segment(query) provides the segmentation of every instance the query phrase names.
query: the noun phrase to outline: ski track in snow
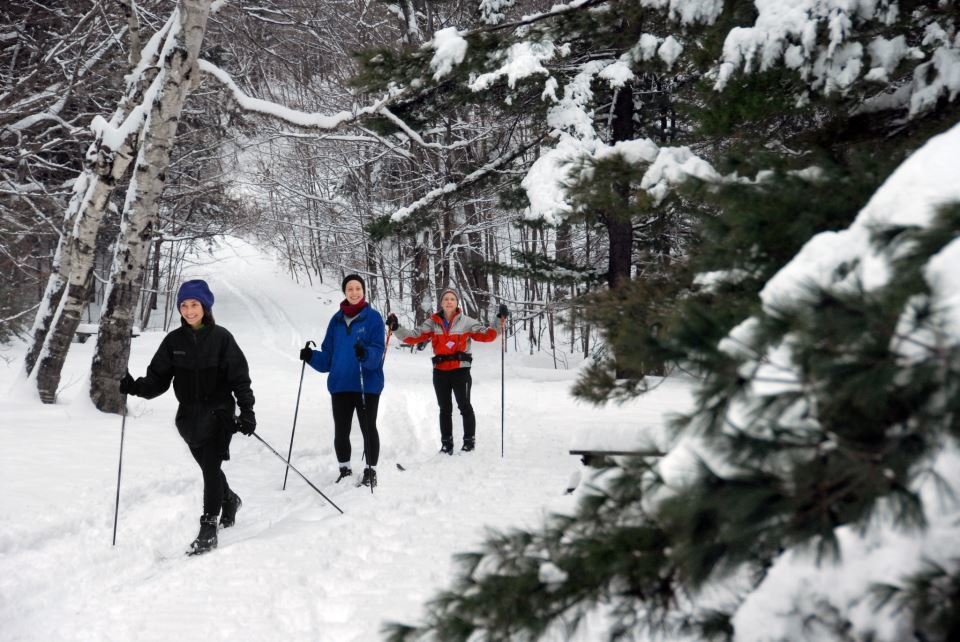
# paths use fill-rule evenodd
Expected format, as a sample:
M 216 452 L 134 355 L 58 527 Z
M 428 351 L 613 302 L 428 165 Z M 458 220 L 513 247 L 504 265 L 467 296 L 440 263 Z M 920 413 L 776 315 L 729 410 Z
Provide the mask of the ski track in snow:
M 284 464 L 253 438 L 235 435 L 224 472 L 243 500 L 235 528 L 220 530 L 218 550 L 192 558 L 182 554 L 198 530 L 202 488 L 199 471 L 173 425 L 176 403 L 171 390 L 156 400 L 131 399 L 126 423 L 117 544 L 111 547 L 121 418 L 96 412 L 87 398 L 89 365 L 94 343 L 72 345 L 63 378 L 74 382 L 51 407 L 40 404 L 35 392 L 16 380 L 23 348 L 5 368 L 0 361 L 0 387 L 11 391 L 0 405 L 0 483 L 0 640 L 379 640 L 384 621 L 416 622 L 425 602 L 450 584 L 456 553 L 476 550 L 488 528 L 533 527 L 551 512 L 572 510 L 578 495 L 563 496 L 568 477 L 580 464 L 567 453 L 576 440 L 590 440 L 594 448 L 607 428 L 620 440 L 645 425 L 658 438 L 663 411 L 685 403 L 685 386 L 668 387 L 649 409 L 638 403 L 601 409 L 574 402 L 568 392 L 576 372 L 552 370 L 551 360 L 507 354 L 505 458 L 500 457 L 500 343 L 475 344 L 473 403 L 478 420 L 477 452 L 441 456 L 429 351 L 410 353 L 392 341 L 385 360 L 386 380 L 378 421 L 382 444 L 376 491 L 333 482 L 337 468 L 325 375 L 305 369 L 292 463 L 346 512 L 341 516 L 291 471 L 285 491 L 281 491 Z M 319 342 L 341 296 L 336 287 L 296 285 L 248 245 L 235 243 L 226 258 L 193 271 L 188 278 L 208 278 L 216 297 L 215 318 L 236 336 L 250 363 L 260 435 L 280 453 L 288 449 L 301 366 L 296 354 L 307 338 Z M 141 377 L 164 333 L 145 332 L 133 342 L 130 371 Z M 352 433 L 354 481 L 360 477 L 362 441 L 356 426 Z M 462 423 L 454 411 L 454 437 L 459 449 Z

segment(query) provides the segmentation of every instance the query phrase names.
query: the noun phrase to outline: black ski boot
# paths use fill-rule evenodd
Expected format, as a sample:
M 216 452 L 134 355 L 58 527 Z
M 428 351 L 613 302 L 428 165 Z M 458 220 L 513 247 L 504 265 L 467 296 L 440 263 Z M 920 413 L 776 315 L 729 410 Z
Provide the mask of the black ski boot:
M 339 470 L 339 475 L 335 482 L 336 483 L 340 483 L 345 477 L 352 476 L 352 472 L 351 468 L 342 466 Z
M 475 443 L 474 439 L 470 438 L 465 438 L 462 446 L 461 451 L 466 452 L 472 452 L 475 448 Z
M 197 555 L 205 553 L 217 547 L 217 515 L 213 515 L 203 514 L 200 519 L 200 529 L 197 537 L 190 545 L 190 550 L 186 553 L 189 555 Z
M 441 448 L 439 452 L 442 454 L 453 455 L 453 445 L 452 441 L 450 442 L 442 442 Z
M 361 481 L 361 485 L 370 487 L 372 492 L 372 489 L 377 486 L 377 478 L 376 471 L 370 467 L 364 468 L 363 475 Z
M 235 523 L 236 514 L 242 505 L 241 499 L 234 491 L 230 490 L 222 503 L 221 510 L 220 525 L 224 528 L 232 527 Z

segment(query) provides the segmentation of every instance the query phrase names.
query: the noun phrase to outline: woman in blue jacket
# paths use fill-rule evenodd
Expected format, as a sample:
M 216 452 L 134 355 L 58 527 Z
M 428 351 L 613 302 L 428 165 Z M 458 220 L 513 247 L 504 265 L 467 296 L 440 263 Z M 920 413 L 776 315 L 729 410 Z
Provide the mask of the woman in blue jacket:
M 343 279 L 342 288 L 345 298 L 340 305 L 340 310 L 331 318 L 319 350 L 302 349 L 299 357 L 320 372 L 329 373 L 327 386 L 332 398 L 332 407 L 335 431 L 334 445 L 339 467 L 338 483 L 346 477 L 352 475 L 350 435 L 354 411 L 356 412 L 363 437 L 367 465 L 363 473 L 361 483 L 372 488 L 377 485 L 376 468 L 380 449 L 379 436 L 376 424 L 379 399 L 383 388 L 384 323 L 381 315 L 370 307 L 365 299 L 365 282 L 359 275 L 351 274 Z

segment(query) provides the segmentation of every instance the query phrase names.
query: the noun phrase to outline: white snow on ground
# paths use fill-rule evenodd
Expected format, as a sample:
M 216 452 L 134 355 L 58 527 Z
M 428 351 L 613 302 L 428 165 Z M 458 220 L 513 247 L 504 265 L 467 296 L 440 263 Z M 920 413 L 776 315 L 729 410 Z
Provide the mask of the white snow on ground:
M 236 435 L 224 471 L 244 502 L 234 529 L 220 530 L 220 547 L 208 555 L 187 559 L 182 552 L 198 530 L 202 489 L 199 471 L 173 425 L 176 402 L 171 390 L 152 402 L 132 397 L 126 424 L 117 544 L 111 548 L 121 417 L 96 412 L 86 395 L 93 342 L 71 345 L 57 405 L 42 406 L 33 390 L 16 381 L 24 346 L 0 352 L 0 390 L 7 391 L 0 411 L 0 640 L 269 640 L 352 641 L 379 639 L 384 621 L 416 622 L 426 600 L 451 583 L 453 554 L 477 548 L 486 529 L 537 525 L 550 512 L 571 510 L 577 497 L 562 494 L 579 461 L 567 451 L 578 444 L 591 448 L 628 447 L 659 440 L 663 412 L 686 407 L 687 386 L 669 380 L 649 399 L 601 409 L 575 402 L 568 393 L 576 371 L 553 369 L 549 358 L 515 353 L 512 338 L 506 360 L 506 457 L 500 457 L 500 344 L 475 344 L 473 400 L 478 420 L 478 450 L 470 455 L 441 456 L 428 351 L 411 353 L 392 342 L 385 363 L 387 384 L 380 405 L 381 456 L 377 491 L 333 484 L 336 474 L 329 396 L 324 375 L 306 369 L 292 462 L 346 512 L 341 516 L 292 472 L 282 492 L 283 464 L 255 439 Z M 318 340 L 341 298 L 339 283 L 310 287 L 294 284 L 250 245 L 237 243 L 184 277 L 207 278 L 216 297 L 215 318 L 235 335 L 250 362 L 260 436 L 284 455 L 288 447 L 301 368 L 297 353 L 307 339 Z M 164 333 L 148 330 L 132 341 L 131 372 L 141 377 Z M 362 442 L 355 428 L 353 466 L 359 473 Z M 587 630 L 582 639 L 596 639 L 600 632 Z

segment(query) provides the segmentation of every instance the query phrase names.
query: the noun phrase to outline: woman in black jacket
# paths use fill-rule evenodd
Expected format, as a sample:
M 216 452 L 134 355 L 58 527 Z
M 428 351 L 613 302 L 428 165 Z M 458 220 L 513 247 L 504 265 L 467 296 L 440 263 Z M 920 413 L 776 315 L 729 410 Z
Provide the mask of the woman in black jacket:
M 203 553 L 217 547 L 217 516 L 222 527 L 232 526 L 241 503 L 240 497 L 230 489 L 220 463 L 228 458 L 232 434 L 238 430 L 249 437 L 255 430 L 254 397 L 246 359 L 230 332 L 215 323 L 211 311 L 215 298 L 204 280 L 191 280 L 183 283 L 178 291 L 177 302 L 182 324 L 164 338 L 148 367 L 146 376 L 134 380 L 129 371 L 120 383 L 120 392 L 150 399 L 164 393 L 172 383 L 179 406 L 176 416 L 176 427 L 202 470 L 204 485 L 203 509 L 198 537 L 190 544 L 189 554 Z M 240 408 L 239 418 L 233 418 L 236 405 Z

